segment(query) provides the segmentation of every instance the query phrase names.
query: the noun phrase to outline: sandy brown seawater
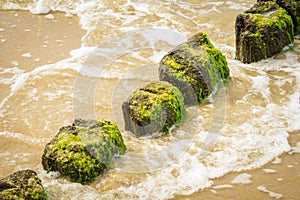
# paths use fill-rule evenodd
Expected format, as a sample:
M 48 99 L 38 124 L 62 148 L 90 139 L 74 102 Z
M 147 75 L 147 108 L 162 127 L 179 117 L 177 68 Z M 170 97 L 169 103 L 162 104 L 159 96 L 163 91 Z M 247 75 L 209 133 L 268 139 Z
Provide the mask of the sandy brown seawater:
M 0 33 L 0 47 L 1 51 L 0 56 L 0 67 L 4 69 L 14 68 L 19 70 L 24 73 L 29 72 L 42 65 L 54 63 L 69 57 L 69 52 L 74 49 L 79 48 L 81 44 L 81 37 L 86 33 L 79 27 L 79 19 L 75 16 L 66 17 L 64 13 L 56 12 L 49 15 L 34 15 L 27 11 L 8 11 L 0 10 L 0 26 L 2 31 Z M 28 159 L 20 159 L 22 166 L 31 166 L 40 163 L 40 157 L 44 148 L 43 143 L 36 145 L 25 144 L 23 142 L 9 138 L 0 141 L 0 153 L 11 152 L 15 152 L 15 158 L 24 157 L 22 153 L 28 153 L 25 155 L 30 155 Z M 14 127 L 16 133 L 20 132 L 24 132 L 30 135 L 32 131 L 23 121 L 18 120 Z M 11 84 L 0 84 L 1 91 L 0 96 L 1 101 L 11 93 Z M 4 177 L 15 170 L 10 166 L 2 166 L 1 164 L 0 177 Z M 30 86 L 16 95 L 27 98 L 27 94 L 30 90 Z M 12 78 L 15 74 L 7 72 L 1 74 L 1 78 Z M 57 82 L 53 76 L 53 80 L 40 80 L 36 84 L 45 84 L 51 82 Z M 0 127 L 1 131 L 7 130 L 3 123 L 0 123 Z M 15 112 L 22 116 L 22 111 L 18 110 Z M 61 125 L 57 124 L 57 131 Z M 53 106 L 52 111 L 57 110 Z M 19 164 L 15 162 L 15 167 Z M 27 152 L 21 152 L 25 150 Z
M 85 33 L 79 26 L 77 17 L 66 17 L 64 13 L 53 13 L 54 19 L 45 18 L 45 15 L 33 15 L 26 11 L 0 11 L 0 24 L 3 29 L 0 33 L 0 45 L 1 51 L 0 68 L 10 68 L 17 67 L 25 72 L 30 71 L 39 66 L 56 62 L 69 57 L 69 52 L 73 49 L 79 48 L 81 43 L 81 38 Z M 222 200 L 229 199 L 275 199 L 268 194 L 257 189 L 259 186 L 263 186 L 270 191 L 284 195 L 281 199 L 296 200 L 300 195 L 300 191 L 297 186 L 300 185 L 300 154 L 293 154 L 285 153 L 280 156 L 281 162 L 277 163 L 269 163 L 257 169 L 241 172 L 231 173 L 214 180 L 214 187 L 203 190 L 188 196 L 177 196 L 173 199 L 218 199 Z M 22 146 L 24 143 L 13 140 L 0 141 L 0 149 L 1 153 L 8 151 L 20 152 L 16 157 L 22 157 L 16 165 L 21 164 L 28 167 L 39 164 L 44 144 L 36 145 L 30 145 L 30 150 L 26 151 L 31 155 L 26 157 L 22 154 L 23 148 L 28 148 L 28 145 Z M 231 181 L 241 173 L 246 173 L 251 175 L 251 183 L 247 184 L 232 184 Z M 291 146 L 296 146 L 296 143 L 300 141 L 300 131 L 290 132 L 289 142 Z M 0 84 L 1 89 L 0 100 L 4 99 L 10 92 L 10 87 L 4 84 Z M 12 172 L 16 169 L 1 165 L 0 179 Z M 2 77 L 11 78 L 12 74 L 1 74 Z M 57 123 L 57 128 L 51 128 L 55 130 L 62 125 Z M 269 173 L 265 169 L 272 169 Z M 19 128 L 21 131 L 22 127 L 20 124 Z M 72 116 L 68 116 L 71 120 Z

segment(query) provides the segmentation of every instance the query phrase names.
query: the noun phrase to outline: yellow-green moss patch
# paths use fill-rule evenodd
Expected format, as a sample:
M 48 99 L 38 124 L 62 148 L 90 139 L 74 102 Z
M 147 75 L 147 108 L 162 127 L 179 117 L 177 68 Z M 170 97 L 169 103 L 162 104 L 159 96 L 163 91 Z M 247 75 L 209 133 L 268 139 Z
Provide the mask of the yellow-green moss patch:
M 21 200 L 30 200 L 48 200 L 47 195 L 40 179 L 37 175 L 35 171 L 31 170 L 22 170 L 12 174 L 7 177 L 0 180 L 0 199 Z
M 126 149 L 122 136 L 117 126 L 108 121 L 102 120 L 88 120 L 76 119 L 73 125 L 71 126 L 62 127 L 57 135 L 46 145 L 42 159 L 42 163 L 45 170 L 50 171 L 59 171 L 64 176 L 73 181 L 83 183 L 87 183 L 91 181 L 96 177 L 101 174 L 112 166 L 112 159 L 114 155 L 125 153 Z
M 190 38 L 188 41 L 176 47 L 163 58 L 160 63 L 159 72 L 160 80 L 169 82 L 180 89 L 184 97 L 185 105 L 193 105 L 202 103 L 213 91 L 218 83 L 229 79 L 230 73 L 225 56 L 217 49 L 213 45 L 209 40 L 206 34 L 202 33 L 199 33 Z
M 160 81 L 154 81 L 147 85 L 138 89 L 130 96 L 126 102 L 124 102 L 122 108 L 125 121 L 125 129 L 133 132 L 137 137 L 142 136 L 149 135 L 159 132 L 165 134 L 169 132 L 171 126 L 176 125 L 182 124 L 185 119 L 185 113 L 184 100 L 182 95 L 178 88 L 175 87 L 169 83 Z

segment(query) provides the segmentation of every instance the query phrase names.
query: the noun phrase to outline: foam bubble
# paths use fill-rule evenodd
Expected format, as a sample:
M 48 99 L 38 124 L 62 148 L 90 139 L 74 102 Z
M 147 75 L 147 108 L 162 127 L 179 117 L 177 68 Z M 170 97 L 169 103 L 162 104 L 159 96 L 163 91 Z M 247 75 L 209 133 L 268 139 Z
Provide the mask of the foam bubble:
M 292 151 L 290 152 L 295 153 L 300 153 L 300 142 L 297 142 L 297 145 L 293 147 L 292 146 Z
M 282 194 L 273 192 L 269 190 L 264 186 L 258 186 L 257 189 L 263 192 L 268 193 L 270 197 L 278 199 L 282 198 L 284 196 Z
M 94 53 L 97 49 L 97 47 L 80 47 L 82 48 L 72 50 L 70 53 L 71 56 L 76 59 L 81 60 L 79 61 L 86 59 L 90 54 Z
M 30 52 L 25 52 L 27 53 L 23 53 L 21 56 L 25 58 L 31 58 L 31 56 L 32 56 Z
M 54 18 L 55 20 L 55 16 L 52 14 L 47 14 L 49 15 L 45 15 L 45 18 L 53 20 Z
M 128 25 L 135 21 L 139 19 L 139 16 L 134 15 L 132 16 L 128 16 L 124 22 L 121 24 L 124 26 Z
M 269 99 L 270 95 L 270 90 L 268 86 L 269 86 L 269 78 L 264 74 L 260 75 L 254 77 L 251 77 L 251 78 L 253 82 L 252 88 L 255 92 L 260 94 L 264 97 L 266 98 L 264 99 Z
M 274 164 L 278 164 L 282 162 L 282 159 L 278 157 L 276 157 L 272 163 Z
M 212 187 L 215 189 L 221 189 L 227 188 L 231 188 L 235 187 L 229 184 L 224 184 L 222 185 L 217 185 Z
M 149 58 L 149 59 L 155 63 L 159 63 L 162 59 L 167 53 L 167 51 L 163 50 L 161 50 L 161 51 L 155 54 Z
M 261 169 L 266 173 L 275 173 L 276 171 L 277 170 L 271 169 Z
M 129 5 L 132 5 L 133 6 L 135 10 L 146 13 L 150 13 L 149 4 L 145 3 L 132 2 L 131 1 Z
M 79 13 L 83 13 L 89 10 L 95 9 L 95 8 L 97 4 L 97 3 L 93 1 L 88 1 L 90 2 L 79 4 L 73 12 L 78 14 Z
M 240 174 L 234 178 L 231 182 L 231 183 L 236 184 L 247 184 L 252 183 L 251 178 L 252 176 L 251 175 L 246 173 L 241 173 L 243 174 Z
M 29 11 L 33 13 L 34 14 L 45 14 L 49 13 L 51 9 L 46 5 L 45 6 L 44 0 L 38 0 L 35 5 L 32 5 L 28 6 Z

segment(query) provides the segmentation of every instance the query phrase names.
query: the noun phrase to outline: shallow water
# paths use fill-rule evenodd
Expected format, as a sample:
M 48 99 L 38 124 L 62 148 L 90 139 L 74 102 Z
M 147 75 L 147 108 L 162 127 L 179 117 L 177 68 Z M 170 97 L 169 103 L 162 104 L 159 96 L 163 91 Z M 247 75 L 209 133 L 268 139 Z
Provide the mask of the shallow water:
M 1 168 L 0 177 L 6 176 L 9 172 L 25 168 L 35 169 L 42 179 L 50 199 L 167 199 L 179 194 L 190 194 L 212 185 L 212 179 L 222 176 L 230 172 L 247 170 L 259 167 L 283 153 L 291 149 L 287 139 L 290 132 L 300 129 L 298 121 L 300 110 L 299 102 L 300 92 L 300 40 L 296 39 L 293 48 L 267 60 L 251 64 L 244 64 L 234 59 L 235 51 L 234 23 L 236 15 L 252 6 L 256 1 L 237 0 L 229 1 L 162 1 L 158 2 L 146 1 L 78 1 L 56 1 L 44 0 L 37 3 L 30 1 L 17 1 L 13 4 L 2 1 L 0 5 L 5 9 L 30 9 L 33 13 L 45 10 L 62 11 L 80 16 L 81 27 L 87 32 L 82 39 L 81 48 L 71 51 L 71 57 L 52 64 L 38 66 L 18 65 L 14 61 L 10 67 L 0 66 L 0 83 L 7 93 L 1 94 L 0 113 L 0 150 Z M 212 42 L 227 57 L 232 79 L 224 86 L 220 86 L 218 91 L 203 105 L 187 108 L 187 120 L 183 126 L 175 129 L 167 136 L 160 139 L 147 138 L 137 139 L 128 132 L 124 131 L 124 123 L 122 117 L 121 105 L 136 88 L 153 80 L 158 80 L 158 62 L 171 49 L 199 31 L 206 32 Z M 70 124 L 75 117 L 96 118 L 105 118 L 118 124 L 128 148 L 128 153 L 116 160 L 114 168 L 91 184 L 86 186 L 57 178 L 55 173 L 46 174 L 39 162 L 44 146 L 57 132 L 59 127 Z M 33 56 L 24 51 L 23 58 Z

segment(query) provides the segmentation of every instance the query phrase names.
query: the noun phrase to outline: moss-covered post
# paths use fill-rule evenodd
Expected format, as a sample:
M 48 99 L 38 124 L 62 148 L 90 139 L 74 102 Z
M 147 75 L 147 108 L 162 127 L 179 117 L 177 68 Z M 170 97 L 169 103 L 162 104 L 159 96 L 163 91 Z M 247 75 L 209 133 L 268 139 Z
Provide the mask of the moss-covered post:
M 159 72 L 159 76 L 160 80 L 169 82 L 180 89 L 184 97 L 185 105 L 192 105 L 201 104 L 212 92 L 216 88 L 217 84 L 228 79 L 230 74 L 226 59 L 219 50 L 215 48 L 208 38 L 206 34 L 202 33 L 198 33 L 192 37 L 185 43 L 181 44 L 164 56 L 160 63 Z
M 268 58 L 282 51 L 283 47 L 294 42 L 294 27 L 293 22 L 291 16 L 287 12 L 287 11 L 274 2 L 269 1 L 265 2 L 258 3 L 248 10 L 243 13 L 239 14 L 236 19 L 236 58 L 241 61 L 245 63 L 249 63 L 259 61 L 259 60 Z
M 296 35 L 300 33 L 300 1 L 298 0 L 257 0 L 258 4 L 260 2 L 264 2 L 271 1 L 275 2 L 281 7 L 285 9 L 291 17 L 293 21 L 294 25 L 294 34 Z
M 35 171 L 27 169 L 28 170 L 22 170 L 14 173 L 0 180 L 0 199 L 7 200 L 11 199 L 12 200 L 22 199 L 29 200 L 47 200 L 48 198 L 41 181 Z
M 125 154 L 126 148 L 122 136 L 117 126 L 106 120 L 88 120 L 76 119 L 73 125 L 62 127 L 54 138 L 46 145 L 42 159 L 42 163 L 43 167 L 47 172 L 52 171 L 59 171 L 64 176 L 72 181 L 83 183 L 91 182 L 96 177 L 101 174 L 112 166 L 112 159 L 115 154 Z
M 155 134 L 162 135 L 167 134 L 170 130 L 171 126 L 176 125 L 182 124 L 185 119 L 185 111 L 184 100 L 182 95 L 178 88 L 175 87 L 169 83 L 161 81 L 154 81 L 145 86 L 138 89 L 123 103 L 122 107 L 125 124 L 125 130 L 132 131 L 137 137 L 151 135 Z

